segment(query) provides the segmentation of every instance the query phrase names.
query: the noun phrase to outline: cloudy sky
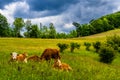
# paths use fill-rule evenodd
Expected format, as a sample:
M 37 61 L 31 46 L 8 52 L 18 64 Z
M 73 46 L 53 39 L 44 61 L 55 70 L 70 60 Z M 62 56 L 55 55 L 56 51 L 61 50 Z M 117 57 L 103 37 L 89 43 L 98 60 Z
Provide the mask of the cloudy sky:
M 28 19 L 30 19 L 33 24 L 39 24 L 40 22 L 44 25 L 48 25 L 50 23 L 54 23 L 55 26 L 57 31 L 60 32 L 68 32 L 73 29 L 75 28 L 72 24 L 72 22 L 78 22 L 82 24 L 87 23 L 92 19 L 95 19 L 107 14 L 109 14 L 120 10 L 120 0 L 0 0 L 0 13 L 4 15 L 8 20 L 9 23 L 12 24 L 14 20 L 15 17 L 20 17 L 24 19 L 26 21 Z

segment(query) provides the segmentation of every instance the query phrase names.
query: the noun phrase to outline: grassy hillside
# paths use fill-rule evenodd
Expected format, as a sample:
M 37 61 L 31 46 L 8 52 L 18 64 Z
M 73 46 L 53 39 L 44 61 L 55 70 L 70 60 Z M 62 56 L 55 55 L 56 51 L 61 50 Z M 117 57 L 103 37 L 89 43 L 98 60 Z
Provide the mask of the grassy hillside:
M 99 57 L 97 53 L 95 53 L 93 48 L 91 46 L 91 51 L 85 51 L 84 42 L 91 42 L 91 43 L 98 40 L 100 41 L 104 41 L 106 35 L 110 35 L 114 33 L 118 33 L 119 35 L 120 29 L 115 29 L 117 30 L 110 31 L 103 33 L 90 36 L 82 38 L 72 39 L 37 39 L 19 38 L 0 38 L 0 76 L 1 74 L 0 80 L 120 80 L 120 56 L 118 55 L 112 64 L 104 64 L 100 62 L 99 61 Z M 8 61 L 10 56 L 10 52 L 16 51 L 17 53 L 27 52 L 29 56 L 35 54 L 39 56 L 40 56 L 44 49 L 47 48 L 59 48 L 55 45 L 58 43 L 65 43 L 69 44 L 71 42 L 76 42 L 81 44 L 81 46 L 79 50 L 75 49 L 75 52 L 73 53 L 70 52 L 70 49 L 65 50 L 65 52 L 64 53 L 60 53 L 61 55 L 61 61 L 62 61 L 70 65 L 73 69 L 73 71 L 69 72 L 55 70 L 51 67 L 53 63 L 49 64 L 45 62 L 39 62 L 41 63 L 33 62 L 28 62 L 27 64 L 23 63 L 15 63 L 9 64 Z
M 120 29 L 114 29 L 116 30 L 112 30 L 104 32 L 97 34 L 96 34 L 89 36 L 83 37 L 86 38 L 95 38 L 93 39 L 98 38 L 102 38 L 102 39 L 107 37 L 105 36 L 111 36 L 117 34 L 115 35 L 120 35 Z

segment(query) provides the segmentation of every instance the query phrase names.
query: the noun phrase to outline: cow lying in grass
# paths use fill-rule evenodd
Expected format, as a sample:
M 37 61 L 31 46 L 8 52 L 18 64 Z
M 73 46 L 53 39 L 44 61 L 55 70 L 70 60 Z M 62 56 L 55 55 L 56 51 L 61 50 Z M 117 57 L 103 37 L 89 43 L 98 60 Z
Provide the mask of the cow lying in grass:
M 15 52 L 12 52 L 11 54 L 11 58 L 9 62 L 14 61 L 20 62 L 24 62 L 27 63 L 27 54 L 25 53 L 19 54 Z
M 40 57 L 36 56 L 38 55 L 35 55 L 31 56 L 26 60 L 31 61 L 39 62 L 40 61 Z
M 55 59 L 54 61 L 53 68 L 65 71 L 71 71 L 72 69 L 68 64 L 64 63 L 61 62 L 60 59 Z
M 46 49 L 45 49 L 40 58 L 40 60 L 44 60 L 49 61 L 52 59 L 60 59 L 60 57 L 59 50 L 55 49 L 48 48 Z

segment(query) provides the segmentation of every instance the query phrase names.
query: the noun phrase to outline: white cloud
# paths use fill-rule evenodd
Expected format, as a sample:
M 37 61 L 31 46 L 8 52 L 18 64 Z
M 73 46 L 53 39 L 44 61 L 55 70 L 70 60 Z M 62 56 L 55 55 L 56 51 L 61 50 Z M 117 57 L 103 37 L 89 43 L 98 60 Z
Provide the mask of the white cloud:
M 4 9 L 0 9 L 0 13 L 4 15 L 4 17 L 5 15 L 7 19 L 10 24 L 12 24 L 14 20 L 14 14 L 17 9 L 21 9 L 21 11 L 28 12 L 26 11 L 30 8 L 29 7 L 26 2 L 14 2 L 16 3 L 12 3 L 4 6 Z

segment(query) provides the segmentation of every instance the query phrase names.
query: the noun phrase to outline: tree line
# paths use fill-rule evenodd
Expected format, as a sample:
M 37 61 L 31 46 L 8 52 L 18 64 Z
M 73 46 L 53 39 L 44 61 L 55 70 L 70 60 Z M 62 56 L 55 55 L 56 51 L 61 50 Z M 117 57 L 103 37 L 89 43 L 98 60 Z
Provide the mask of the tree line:
M 15 19 L 11 28 L 10 24 L 7 21 L 6 17 L 1 14 L 0 15 L 0 37 L 18 37 L 35 38 L 54 38 L 52 39 L 57 38 L 71 38 L 83 36 L 87 36 L 103 32 L 117 28 L 120 28 L 120 12 L 115 12 L 117 13 L 113 13 L 108 15 L 102 16 L 102 17 L 95 20 L 93 19 L 88 23 L 84 24 L 76 23 L 78 22 L 73 22 L 74 27 L 75 25 L 76 30 L 73 30 L 68 33 L 61 33 L 57 32 L 53 23 L 50 23 L 49 26 L 44 25 L 43 26 L 41 22 L 39 26 L 37 24 L 33 24 L 32 25 L 31 20 L 27 20 L 25 23 L 23 19 L 18 17 L 16 18 Z M 21 32 L 24 32 L 22 35 Z
M 41 22 L 39 26 L 37 24 L 33 24 L 32 25 L 31 20 L 27 20 L 25 23 L 23 19 L 18 17 L 16 18 L 15 19 L 12 26 L 10 26 L 10 25 L 7 21 L 6 17 L 1 14 L 0 15 L 0 37 L 18 37 L 33 38 L 54 38 L 52 39 L 57 38 L 71 38 L 76 37 L 77 33 L 76 30 L 73 30 L 68 33 L 61 33 L 57 32 L 53 23 L 50 23 L 49 26 L 43 25 L 42 24 Z M 22 33 L 24 34 L 21 34 Z

